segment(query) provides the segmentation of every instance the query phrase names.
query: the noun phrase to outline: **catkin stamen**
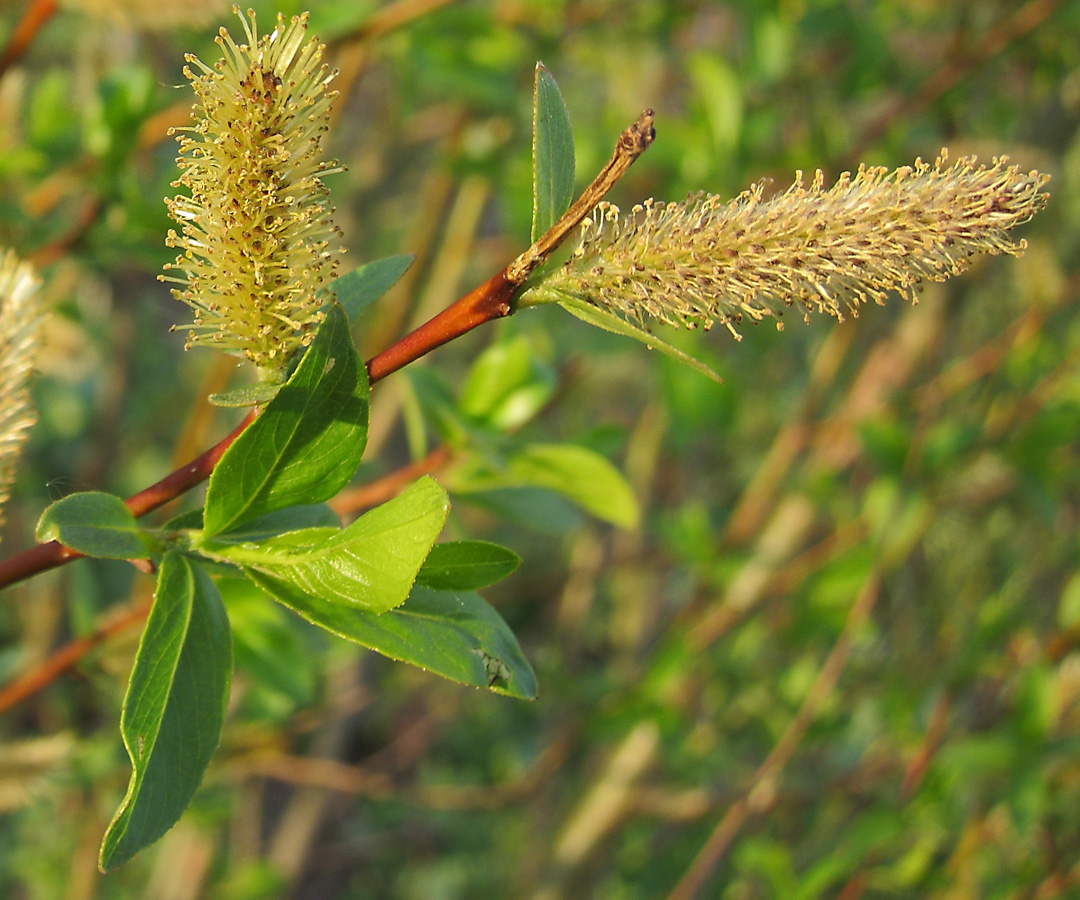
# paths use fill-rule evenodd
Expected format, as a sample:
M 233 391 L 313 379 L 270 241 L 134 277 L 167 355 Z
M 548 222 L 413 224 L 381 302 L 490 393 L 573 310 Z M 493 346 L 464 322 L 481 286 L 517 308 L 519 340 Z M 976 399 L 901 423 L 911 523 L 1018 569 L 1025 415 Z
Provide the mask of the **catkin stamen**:
M 679 327 L 710 329 L 718 321 L 739 339 L 738 325 L 745 317 L 756 323 L 768 316 L 780 318 L 787 307 L 796 306 L 807 316 L 817 311 L 842 319 L 870 301 L 881 304 L 892 290 L 914 301 L 917 285 L 926 280 L 941 281 L 964 270 L 974 254 L 1021 254 L 1026 242 L 1012 240 L 1007 233 L 1042 208 L 1048 196 L 1041 191 L 1049 177 L 1036 172 L 1023 173 L 1003 157 L 986 167 L 967 157 L 949 165 L 945 149 L 933 165 L 920 161 L 890 173 L 884 168 L 860 167 L 854 176 L 845 172 L 829 190 L 818 170 L 808 187 L 800 171 L 789 188 L 768 200 L 760 183 L 727 203 L 714 195 L 694 194 L 681 203 L 645 202 L 623 216 L 616 207 L 603 202 L 582 225 L 580 243 L 568 261 L 522 298 L 520 303 L 557 302 L 560 295 L 574 295 L 643 328 L 648 318 Z
M 29 383 L 35 360 L 40 350 L 42 313 L 37 278 L 29 264 L 21 262 L 12 250 L 0 251 L 0 508 L 7 500 L 18 460 L 29 429 L 37 419 L 30 397 Z
M 190 55 L 185 58 L 202 72 L 185 71 L 198 97 L 191 126 L 178 129 L 180 176 L 173 186 L 186 188 L 189 193 L 165 201 L 181 232 L 169 231 L 166 244 L 181 251 L 159 279 L 179 285 L 172 294 L 192 308 L 195 320 L 188 328 L 188 346 L 204 343 L 245 356 L 263 369 L 281 369 L 293 354 L 308 344 L 322 319 L 326 287 L 336 275 L 340 231 L 330 219 L 333 212 L 322 177 L 342 170 L 337 162 L 321 159 L 321 141 L 328 128 L 330 104 L 337 93 L 327 89 L 334 75 L 321 60 L 325 47 L 314 38 L 306 40 L 307 14 L 286 21 L 280 14 L 273 32 L 259 37 L 254 12 L 240 16 L 246 42 L 238 45 L 223 27 L 216 40 L 224 55 L 212 68 Z

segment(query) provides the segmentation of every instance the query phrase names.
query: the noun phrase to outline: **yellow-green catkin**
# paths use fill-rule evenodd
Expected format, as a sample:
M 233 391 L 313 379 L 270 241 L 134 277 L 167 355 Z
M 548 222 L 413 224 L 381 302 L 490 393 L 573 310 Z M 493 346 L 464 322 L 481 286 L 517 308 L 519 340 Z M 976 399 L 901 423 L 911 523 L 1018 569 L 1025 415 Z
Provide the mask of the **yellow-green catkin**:
M 170 230 L 166 243 L 182 252 L 161 279 L 181 285 L 172 294 L 195 310 L 186 345 L 205 344 L 245 356 L 271 377 L 284 368 L 295 351 L 309 344 L 323 316 L 326 287 L 336 274 L 340 230 L 330 220 L 333 212 L 322 176 L 341 170 L 336 162 L 322 159 L 321 145 L 329 123 L 330 105 L 336 94 L 327 87 L 335 75 L 321 61 L 325 47 L 315 38 L 306 39 L 307 14 L 286 21 L 280 14 L 273 32 L 259 37 L 252 10 L 241 16 L 247 43 L 237 44 L 223 27 L 216 40 L 226 54 L 212 69 L 190 54 L 185 59 L 201 71 L 197 74 L 184 67 L 199 99 L 193 111 L 195 126 L 179 129 L 181 177 L 173 185 L 186 188 L 190 195 L 165 200 L 170 214 L 181 226 L 181 234 Z
M 766 200 L 760 183 L 727 203 L 714 195 L 694 194 L 681 203 L 646 202 L 624 216 L 611 204 L 603 204 L 583 223 L 581 242 L 570 259 L 524 298 L 523 302 L 556 302 L 562 294 L 571 294 L 643 327 L 647 318 L 677 326 L 709 328 L 718 321 L 739 338 L 736 328 L 746 317 L 756 322 L 796 304 L 804 313 L 823 312 L 843 319 L 845 310 L 857 315 L 859 307 L 871 299 L 880 304 L 891 290 L 915 301 L 915 288 L 924 280 L 941 281 L 964 270 L 973 254 L 1020 254 L 1026 243 L 1012 241 L 1007 234 L 1044 206 L 1046 175 L 1021 171 L 1002 157 L 986 167 L 967 157 L 949 165 L 946 149 L 932 166 L 923 162 L 895 170 L 861 167 L 853 177 L 848 172 L 826 190 L 820 170 L 807 186 L 800 171 L 792 187 Z
M 0 251 L 0 508 L 7 501 L 14 478 L 15 468 L 29 429 L 37 419 L 30 398 L 29 381 L 41 344 L 41 328 L 42 314 L 38 289 L 39 282 L 30 265 L 20 260 L 12 250 Z

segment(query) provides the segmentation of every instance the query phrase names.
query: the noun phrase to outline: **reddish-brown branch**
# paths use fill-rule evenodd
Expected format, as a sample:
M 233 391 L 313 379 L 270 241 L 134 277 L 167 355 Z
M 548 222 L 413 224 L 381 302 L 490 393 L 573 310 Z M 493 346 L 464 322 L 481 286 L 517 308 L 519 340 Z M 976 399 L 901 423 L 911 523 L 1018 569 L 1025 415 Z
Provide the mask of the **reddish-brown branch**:
M 0 58 L 0 76 L 7 72 L 23 55 L 43 25 L 57 10 L 57 3 L 53 0 L 34 0 L 15 28 Z
M 20 676 L 0 690 L 0 714 L 51 684 L 105 640 L 140 623 L 149 613 L 152 601 L 148 600 L 132 607 L 121 615 L 106 622 L 88 636 L 77 639 L 58 649 L 43 662 Z M 403 486 L 421 475 L 436 471 L 450 459 L 450 450 L 439 446 L 420 461 L 404 467 L 353 491 L 340 494 L 331 504 L 339 514 L 375 505 L 394 496 Z M 80 557 L 79 553 L 55 542 L 38 545 L 6 562 L 22 559 L 27 560 L 28 574 Z M 207 466 L 210 453 L 220 453 L 243 429 L 239 426 L 227 439 L 195 461 Z M 149 489 L 128 500 L 129 508 L 133 501 L 154 489 Z M 190 473 L 196 463 L 192 464 L 176 471 Z M 251 419 L 250 415 L 241 425 L 245 428 Z M 151 503 L 154 499 L 148 496 L 142 503 Z M 153 488 L 161 488 L 167 478 Z
M 253 422 L 256 414 L 252 412 L 224 439 L 188 464 L 174 471 L 155 484 L 141 491 L 127 499 L 126 504 L 136 517 L 140 517 L 156 509 L 206 480 L 224 453 L 237 437 Z
M 228 447 L 254 419 L 254 413 L 248 415 L 232 433 L 188 464 L 174 471 L 155 484 L 128 498 L 125 503 L 136 517 L 144 515 L 174 499 L 207 479 L 214 466 Z M 82 556 L 79 552 L 54 541 L 36 545 L 14 556 L 0 560 L 0 587 L 16 583 L 39 572 L 59 566 Z
M 70 642 L 53 653 L 42 663 L 5 686 L 0 692 L 0 715 L 20 702 L 53 682 L 96 647 L 112 636 L 145 619 L 149 612 L 152 600 L 147 599 L 130 608 L 101 626 L 91 634 Z
M 338 515 L 345 516 L 376 506 L 394 497 L 407 485 L 420 476 L 432 474 L 444 467 L 450 461 L 450 450 L 445 446 L 438 446 L 422 459 L 403 467 L 369 483 L 338 494 L 329 504 Z
M 948 694 L 942 694 L 934 705 L 922 743 L 910 761 L 906 769 L 899 792 L 899 797 L 902 802 L 907 802 L 912 797 L 924 778 L 936 753 L 940 747 L 947 728 L 951 709 L 951 701 Z
M 501 271 L 428 321 L 371 359 L 367 364 L 370 382 L 374 383 L 438 347 L 464 334 L 481 324 L 510 314 L 513 294 L 521 286 L 508 280 L 505 269 Z

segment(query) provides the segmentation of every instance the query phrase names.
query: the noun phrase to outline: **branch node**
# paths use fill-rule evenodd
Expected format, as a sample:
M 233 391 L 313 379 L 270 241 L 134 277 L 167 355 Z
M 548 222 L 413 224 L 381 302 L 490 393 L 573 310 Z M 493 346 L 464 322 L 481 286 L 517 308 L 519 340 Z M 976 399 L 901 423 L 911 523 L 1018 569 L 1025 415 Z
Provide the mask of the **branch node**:
M 622 177 L 630 166 L 651 144 L 655 137 L 652 109 L 645 109 L 633 124 L 621 133 L 612 156 L 593 181 L 555 224 L 550 227 L 536 242 L 510 264 L 505 270 L 508 281 L 517 286 L 523 285 L 529 275 L 549 257 L 592 210 L 606 194 Z

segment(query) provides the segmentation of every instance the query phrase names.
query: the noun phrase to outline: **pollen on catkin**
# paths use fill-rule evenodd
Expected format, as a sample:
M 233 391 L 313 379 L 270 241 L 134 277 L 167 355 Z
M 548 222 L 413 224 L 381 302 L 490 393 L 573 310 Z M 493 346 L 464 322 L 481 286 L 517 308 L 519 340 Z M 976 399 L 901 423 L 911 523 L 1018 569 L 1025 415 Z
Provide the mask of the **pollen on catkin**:
M 20 260 L 12 250 L 0 251 L 0 508 L 7 501 L 14 476 L 15 467 L 28 431 L 37 419 L 30 399 L 29 382 L 35 360 L 41 347 L 41 328 L 42 314 L 38 289 L 39 282 L 30 265 Z
M 211 69 L 190 53 L 186 58 L 200 73 L 184 68 L 198 98 L 192 114 L 195 125 L 178 129 L 180 178 L 172 184 L 190 192 L 165 201 L 171 217 L 181 226 L 181 233 L 170 230 L 165 244 L 182 252 L 159 279 L 179 284 L 172 294 L 194 309 L 194 322 L 189 327 L 187 346 L 205 344 L 243 355 L 269 374 L 283 369 L 296 350 L 308 345 L 323 317 L 326 287 L 336 274 L 340 230 L 331 221 L 333 211 L 322 177 L 342 168 L 322 158 L 321 143 L 328 128 L 330 104 L 337 94 L 327 87 L 335 75 L 321 61 L 325 47 L 315 37 L 306 40 L 307 13 L 287 21 L 279 14 L 274 31 L 259 37 L 253 10 L 241 18 L 247 42 L 237 45 L 224 27 L 215 40 L 226 54 Z
M 820 171 L 805 185 L 801 171 L 788 189 L 768 199 L 759 183 L 727 203 L 714 195 L 696 194 L 679 203 L 646 202 L 622 216 L 617 207 L 603 203 L 582 223 L 581 242 L 568 261 L 521 299 L 521 304 L 555 302 L 567 293 L 644 328 L 648 318 L 677 326 L 708 329 L 720 321 L 738 340 L 737 326 L 746 318 L 756 322 L 796 304 L 804 313 L 823 312 L 841 319 L 871 299 L 880 305 L 891 290 L 915 301 L 915 289 L 924 280 L 941 281 L 964 270 L 973 254 L 1021 254 L 1026 242 L 1010 240 L 1008 230 L 1026 221 L 1045 205 L 1047 175 L 1022 171 L 1003 157 L 986 166 L 967 156 L 949 165 L 946 149 L 932 165 L 922 162 L 890 172 L 883 168 L 860 167 L 856 174 L 844 173 L 833 187 L 825 189 Z

